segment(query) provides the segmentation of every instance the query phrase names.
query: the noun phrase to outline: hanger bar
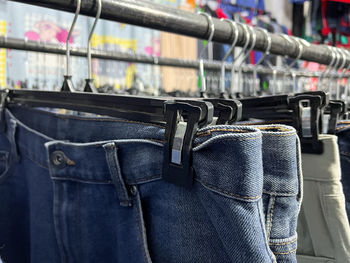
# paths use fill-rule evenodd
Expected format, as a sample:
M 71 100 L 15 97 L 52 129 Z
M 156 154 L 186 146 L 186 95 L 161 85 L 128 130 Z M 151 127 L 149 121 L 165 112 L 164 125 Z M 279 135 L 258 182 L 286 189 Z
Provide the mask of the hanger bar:
M 157 57 L 130 52 L 110 51 L 92 49 L 91 54 L 93 58 L 108 60 L 112 60 L 148 64 L 164 66 L 176 67 L 194 69 L 198 69 L 199 65 L 199 61 L 194 60 L 178 59 L 161 57 Z M 0 48 L 4 48 L 18 50 L 64 55 L 66 51 L 64 46 L 60 45 L 35 41 L 25 40 L 17 38 L 7 37 L 0 36 Z M 217 70 L 221 70 L 221 61 L 204 61 L 204 66 L 206 69 Z M 88 49 L 75 47 L 71 47 L 71 56 L 86 57 Z M 301 70 L 295 72 L 296 76 L 311 77 L 320 77 L 321 73 L 317 72 L 312 72 Z M 266 74 L 270 75 L 274 72 L 272 69 L 265 67 L 258 67 L 257 72 L 260 74 Z M 253 68 L 249 66 L 243 66 L 243 72 L 253 72 Z M 225 67 L 226 71 L 231 71 L 232 67 L 232 63 L 225 63 Z M 277 70 L 277 74 L 281 75 L 285 74 L 285 70 Z M 350 78 L 350 74 L 343 74 L 344 78 Z M 292 73 L 288 72 L 289 76 Z
M 103 0 L 101 18 L 103 19 L 135 25 L 153 29 L 185 35 L 202 39 L 208 39 L 210 32 L 208 21 L 204 16 L 190 12 L 146 1 L 136 0 Z M 317 45 L 311 44 L 304 47 L 303 53 L 300 59 L 315 62 L 322 64 L 329 65 L 332 59 L 331 53 L 326 45 Z M 270 34 L 272 42 L 271 49 L 271 54 L 280 55 L 286 55 L 292 58 L 298 57 L 298 46 L 295 41 L 288 41 L 278 34 Z M 76 1 L 56 0 L 11 0 L 14 1 L 74 13 L 76 9 Z M 230 24 L 213 17 L 215 32 L 212 41 L 230 44 L 232 43 L 232 30 Z M 88 16 L 95 17 L 97 9 L 96 1 L 92 0 L 87 0 L 82 2 L 80 13 Z M 267 45 L 264 34 L 258 30 L 256 30 L 257 39 L 255 49 L 261 51 L 265 50 Z M 239 25 L 239 36 L 237 46 L 243 46 L 245 42 L 243 28 Z M 344 67 L 350 65 L 350 57 L 348 57 Z

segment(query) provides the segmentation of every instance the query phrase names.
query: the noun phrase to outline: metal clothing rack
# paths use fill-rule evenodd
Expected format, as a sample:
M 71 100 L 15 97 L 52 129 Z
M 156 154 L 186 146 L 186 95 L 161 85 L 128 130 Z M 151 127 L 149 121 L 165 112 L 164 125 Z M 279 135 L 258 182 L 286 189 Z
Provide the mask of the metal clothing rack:
M 138 0 L 102 0 L 102 9 L 101 18 L 109 20 L 175 33 L 202 39 L 208 39 L 210 34 L 210 27 L 207 18 L 201 15 L 146 1 Z M 293 58 L 298 58 L 298 44 L 294 41 L 289 41 L 280 35 L 270 33 L 271 39 L 271 54 L 286 56 Z M 303 52 L 300 59 L 327 65 L 330 65 L 332 61 L 332 52 L 324 45 L 317 45 L 311 44 L 304 47 Z M 76 1 L 58 0 L 10 0 L 13 1 L 74 13 L 76 10 Z M 231 44 L 233 39 L 232 29 L 229 23 L 213 18 L 215 30 L 212 40 L 221 43 Z M 95 17 L 97 9 L 96 1 L 92 0 L 84 0 L 81 5 L 80 14 Z M 264 33 L 259 30 L 254 29 L 257 37 L 254 50 L 264 51 L 268 44 Z M 245 40 L 243 29 L 239 26 L 239 37 L 237 42 L 237 46 L 244 46 Z M 350 57 L 347 57 L 344 67 L 350 66 Z
M 98 59 L 122 61 L 156 65 L 194 69 L 199 69 L 199 60 L 194 60 L 178 59 L 152 56 L 139 54 L 132 52 L 109 51 L 93 49 L 91 52 L 91 56 Z M 17 38 L 7 37 L 0 36 L 0 48 L 37 52 L 61 55 L 66 55 L 66 46 L 35 41 L 25 40 Z M 204 61 L 204 68 L 212 70 L 221 70 L 222 61 Z M 87 49 L 75 47 L 71 47 L 71 55 L 86 58 L 87 54 Z M 322 74 L 318 72 L 296 71 L 298 70 L 292 72 L 297 76 L 312 77 L 318 77 Z M 258 74 L 273 74 L 273 70 L 266 67 L 259 67 L 256 69 Z M 253 72 L 253 68 L 250 66 L 241 66 L 243 72 Z M 283 75 L 285 74 L 290 75 L 293 73 L 276 69 L 276 75 Z M 231 71 L 232 67 L 232 63 L 224 63 L 226 71 Z M 343 78 L 350 78 L 350 74 L 343 74 Z

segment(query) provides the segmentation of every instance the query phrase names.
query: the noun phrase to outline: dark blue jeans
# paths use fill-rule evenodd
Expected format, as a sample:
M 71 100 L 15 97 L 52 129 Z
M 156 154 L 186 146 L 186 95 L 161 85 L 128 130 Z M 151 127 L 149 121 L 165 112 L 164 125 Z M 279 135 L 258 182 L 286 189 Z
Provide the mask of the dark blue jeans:
M 349 219 L 350 217 L 350 122 L 346 121 L 343 121 L 338 124 L 337 131 L 338 143 L 340 156 L 341 166 L 341 171 L 342 173 L 341 180 L 346 201 L 346 209 L 348 217 Z
M 227 126 L 214 126 L 200 130 L 195 139 L 193 153 L 193 164 L 196 174 L 194 186 L 190 191 L 161 180 L 162 168 L 164 130 L 163 126 L 99 117 L 84 117 L 58 115 L 37 110 L 15 107 L 5 112 L 6 140 L 1 146 L 3 152 L 0 191 L 0 254 L 5 262 L 138 262 L 275 262 L 275 258 L 270 249 L 267 240 L 262 200 L 263 181 L 262 150 L 262 133 L 254 128 Z

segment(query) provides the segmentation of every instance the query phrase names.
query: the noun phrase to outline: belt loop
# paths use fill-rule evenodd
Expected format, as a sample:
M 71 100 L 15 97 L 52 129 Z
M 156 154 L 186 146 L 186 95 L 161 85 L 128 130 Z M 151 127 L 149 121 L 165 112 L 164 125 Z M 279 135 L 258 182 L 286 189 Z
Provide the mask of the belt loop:
M 2 91 L 0 95 L 0 132 L 6 132 L 6 124 L 5 115 L 7 100 L 8 95 L 9 91 L 7 90 L 3 91 Z
M 17 123 L 15 120 L 11 119 L 10 122 L 8 134 L 9 138 L 8 138 L 10 142 L 11 146 L 11 156 L 13 159 L 13 161 L 18 162 L 20 159 L 20 154 L 19 156 L 16 140 Z
M 113 183 L 116 187 L 121 207 L 122 206 L 132 206 L 132 199 L 129 194 L 127 189 L 126 184 L 122 176 L 120 166 L 118 159 L 117 151 L 118 149 L 114 142 L 104 144 L 103 147 L 106 153 L 106 157 Z

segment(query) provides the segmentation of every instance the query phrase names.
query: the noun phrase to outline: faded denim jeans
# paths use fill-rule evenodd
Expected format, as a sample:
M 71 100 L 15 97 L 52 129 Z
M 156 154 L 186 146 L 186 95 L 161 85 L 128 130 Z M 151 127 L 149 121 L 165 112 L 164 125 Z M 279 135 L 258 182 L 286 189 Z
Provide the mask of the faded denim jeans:
M 276 255 L 277 262 L 286 263 L 297 262 L 296 258 L 297 240 L 297 220 L 300 210 L 302 195 L 302 177 L 299 140 L 294 127 L 283 125 L 254 125 L 253 127 L 260 129 L 262 131 L 263 139 L 262 151 L 264 172 L 263 205 L 265 217 L 267 237 L 271 250 Z

